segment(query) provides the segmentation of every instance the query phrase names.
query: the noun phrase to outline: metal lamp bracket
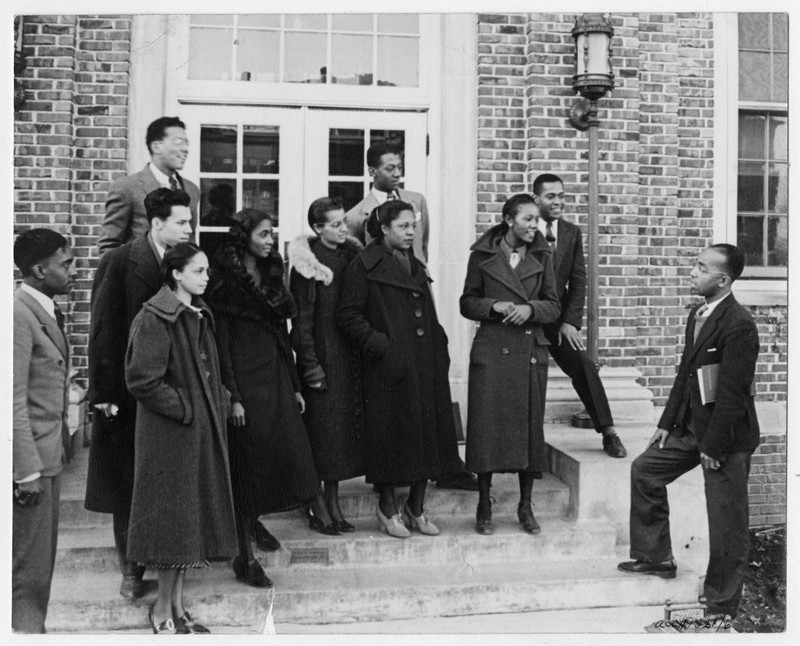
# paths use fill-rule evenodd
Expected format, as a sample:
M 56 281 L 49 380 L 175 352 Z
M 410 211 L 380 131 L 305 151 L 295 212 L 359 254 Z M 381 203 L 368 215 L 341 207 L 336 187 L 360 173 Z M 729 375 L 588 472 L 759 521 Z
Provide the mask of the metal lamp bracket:
M 578 98 L 569 109 L 569 122 L 574 128 L 580 131 L 586 131 L 589 127 L 590 100 L 584 98 Z

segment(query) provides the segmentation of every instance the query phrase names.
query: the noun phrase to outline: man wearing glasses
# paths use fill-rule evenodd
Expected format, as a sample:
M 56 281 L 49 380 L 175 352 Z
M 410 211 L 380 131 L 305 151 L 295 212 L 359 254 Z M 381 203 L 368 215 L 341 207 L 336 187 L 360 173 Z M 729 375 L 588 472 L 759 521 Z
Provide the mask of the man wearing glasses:
M 119 179 L 110 190 L 106 203 L 106 214 L 102 223 L 98 244 L 100 254 L 145 235 L 150 227 L 143 199 L 147 194 L 162 187 L 185 191 L 190 197 L 190 209 L 192 216 L 191 228 L 196 231 L 197 211 L 200 195 L 198 187 L 178 173 L 184 166 L 188 153 L 189 145 L 184 123 L 177 117 L 162 117 L 149 124 L 146 135 L 146 142 L 151 159 L 144 169 L 134 174 Z
M 742 592 L 749 551 L 748 479 L 751 457 L 759 442 L 759 429 L 752 390 L 759 345 L 757 328 L 750 313 L 736 301 L 731 292 L 732 283 L 741 275 L 744 265 L 743 253 L 736 247 L 728 244 L 715 244 L 700 252 L 690 273 L 691 293 L 703 297 L 704 302 L 694 307 L 688 317 L 684 349 L 675 381 L 662 416 L 647 449 L 631 464 L 630 557 L 635 560 L 618 564 L 622 572 L 674 578 L 677 569 L 670 543 L 669 514 L 666 485 L 698 465 L 702 464 L 709 526 L 710 555 L 704 586 L 707 618 L 722 619 L 736 616 Z

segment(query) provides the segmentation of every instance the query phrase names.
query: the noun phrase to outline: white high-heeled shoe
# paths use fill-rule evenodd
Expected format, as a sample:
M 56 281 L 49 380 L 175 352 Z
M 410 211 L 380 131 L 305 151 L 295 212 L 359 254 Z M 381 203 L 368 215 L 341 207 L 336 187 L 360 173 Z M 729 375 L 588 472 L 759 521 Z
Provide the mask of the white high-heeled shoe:
M 432 523 L 426 516 L 424 512 L 418 517 L 413 516 L 406 502 L 403 508 L 404 515 L 408 518 L 408 524 L 414 529 L 425 535 L 433 536 L 438 535 L 440 531 L 437 526 Z
M 398 538 L 406 538 L 410 537 L 410 533 L 401 520 L 400 512 L 388 518 L 382 514 L 379 505 L 376 509 L 376 513 L 380 523 L 381 529 L 389 535 Z

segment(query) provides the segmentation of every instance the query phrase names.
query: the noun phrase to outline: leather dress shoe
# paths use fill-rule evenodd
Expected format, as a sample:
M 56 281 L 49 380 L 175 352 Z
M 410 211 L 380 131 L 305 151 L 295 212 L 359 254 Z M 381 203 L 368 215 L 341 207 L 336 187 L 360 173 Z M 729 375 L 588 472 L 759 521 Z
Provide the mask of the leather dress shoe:
M 612 429 L 612 432 L 603 434 L 602 439 L 603 450 L 611 457 L 618 458 L 623 458 L 627 456 L 627 452 L 618 435 L 613 431 L 613 427 L 608 427 Z
M 532 510 L 529 504 L 519 505 L 517 510 L 519 522 L 522 524 L 524 531 L 530 534 L 538 534 L 541 532 L 541 528 L 535 518 Z
M 382 514 L 379 505 L 376 510 L 376 514 L 382 530 L 389 535 L 398 538 L 406 538 L 410 537 L 410 533 L 402 521 L 400 513 L 387 517 Z
M 154 613 L 155 603 L 149 609 L 148 617 L 152 630 L 154 634 L 178 634 L 172 617 L 170 617 L 164 621 L 158 624 L 155 623 Z
M 640 560 L 629 561 L 623 562 L 618 564 L 618 570 L 627 573 L 652 575 L 664 578 L 676 578 L 677 566 L 673 558 L 668 560 L 661 562 L 648 562 Z
M 130 599 L 134 599 L 142 597 L 145 592 L 145 585 L 141 576 L 137 576 L 134 574 L 123 574 L 119 591 L 121 596 Z
M 340 533 L 350 533 L 355 532 L 356 529 L 354 525 L 343 519 L 341 520 L 335 520 L 333 521 L 337 528 Z
M 258 587 L 269 588 L 273 586 L 273 582 L 268 578 L 258 560 L 254 559 L 247 564 L 241 556 L 236 556 L 233 561 L 233 569 L 237 579 L 242 581 L 254 587 Z
M 418 517 L 413 515 L 407 504 L 404 504 L 403 509 L 403 514 L 408 521 L 407 525 L 425 535 L 434 536 L 438 535 L 440 531 L 438 527 L 428 519 L 424 512 L 419 515 Z
M 478 485 L 477 476 L 467 471 L 462 471 L 453 475 L 437 480 L 436 484 L 437 488 L 452 489 L 458 489 L 472 491 L 478 491 Z
M 194 621 L 188 611 L 185 611 L 181 617 L 176 617 L 174 621 L 176 633 L 179 634 L 208 634 L 212 632 L 209 629 L 202 625 Z
M 251 534 L 255 540 L 258 547 L 263 550 L 268 552 L 277 551 L 281 548 L 281 545 L 277 538 L 270 533 L 262 523 L 256 522 L 255 528 L 251 532 Z
M 478 534 L 485 535 L 489 535 L 493 534 L 494 528 L 492 522 L 492 515 L 491 508 L 488 512 L 482 513 L 479 505 L 476 512 L 476 519 L 475 530 Z

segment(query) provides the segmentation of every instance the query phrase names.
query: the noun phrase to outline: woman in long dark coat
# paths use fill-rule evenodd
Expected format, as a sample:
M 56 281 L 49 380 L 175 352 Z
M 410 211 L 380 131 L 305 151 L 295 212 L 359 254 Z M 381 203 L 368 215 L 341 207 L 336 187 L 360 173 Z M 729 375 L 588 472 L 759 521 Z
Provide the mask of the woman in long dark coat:
M 185 611 L 182 595 L 186 568 L 207 565 L 209 560 L 229 558 L 236 553 L 232 494 L 229 476 L 226 421 L 230 397 L 220 380 L 218 356 L 212 332 L 214 321 L 210 311 L 200 297 L 208 281 L 208 260 L 201 250 L 191 243 L 181 243 L 166 251 L 162 264 L 165 286 L 147 302 L 132 323 L 125 364 L 125 377 L 128 390 L 138 402 L 135 432 L 135 456 L 134 483 L 128 539 L 128 558 L 158 571 L 158 598 L 149 613 L 154 633 L 175 633 L 209 632 Z
M 329 512 L 340 532 L 352 532 L 356 528 L 344 519 L 339 503 L 338 494 L 339 481 L 364 475 L 362 444 L 363 418 L 360 365 L 357 352 L 336 328 L 334 321 L 345 270 L 363 246 L 355 239 L 347 236 L 343 206 L 340 199 L 324 197 L 316 200 L 309 206 L 308 221 L 316 237 L 300 236 L 289 244 L 287 252 L 291 268 L 290 289 L 298 308 L 298 315 L 293 319 L 291 338 L 296 355 L 306 409 L 303 417 L 312 447 L 317 474 L 324 481 L 324 497 Z
M 531 509 L 533 479 L 541 478 L 546 465 L 543 419 L 547 384 L 548 344 L 540 325 L 556 321 L 560 312 L 550 248 L 537 228 L 538 209 L 532 195 L 520 194 L 508 199 L 503 208 L 503 222 L 489 229 L 472 247 L 460 308 L 463 317 L 480 322 L 470 354 L 466 467 L 478 475 L 479 497 L 476 519 L 476 531 L 481 534 L 492 534 L 490 487 L 493 472 L 515 472 L 519 474 L 520 497 L 518 517 L 525 531 L 535 534 L 541 531 Z
M 367 231 L 374 239 L 352 263 L 346 274 L 337 319 L 338 327 L 361 351 L 363 364 L 365 423 L 364 456 L 367 482 L 376 484 L 379 494 L 377 513 L 382 529 L 392 536 L 405 538 L 410 534 L 402 522 L 393 487 L 410 485 L 409 495 L 403 510 L 406 522 L 413 528 L 430 535 L 438 534 L 438 528 L 425 517 L 423 507 L 427 481 L 441 479 L 460 471 L 448 375 L 450 361 L 446 335 L 437 318 L 429 285 L 430 279 L 423 264 L 411 252 L 416 222 L 413 206 L 395 199 L 377 207 L 367 221 Z
M 300 414 L 304 405 L 287 331 L 287 320 L 296 314 L 295 304 L 283 281 L 283 260 L 273 247 L 272 223 L 267 213 L 253 209 L 246 209 L 234 215 L 227 244 L 220 249 L 212 269 L 212 277 L 206 298 L 217 320 L 217 335 L 223 382 L 231 392 L 232 424 L 229 435 L 231 470 L 240 554 L 233 563 L 237 577 L 254 586 L 272 585 L 253 555 L 249 537 L 269 534 L 258 520 L 260 515 L 298 507 L 303 502 L 309 502 L 313 511 L 312 528 L 327 534 L 339 534 L 329 516 L 321 492 L 307 433 Z

